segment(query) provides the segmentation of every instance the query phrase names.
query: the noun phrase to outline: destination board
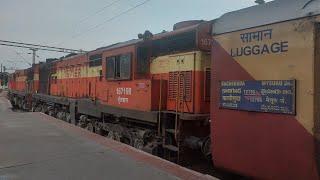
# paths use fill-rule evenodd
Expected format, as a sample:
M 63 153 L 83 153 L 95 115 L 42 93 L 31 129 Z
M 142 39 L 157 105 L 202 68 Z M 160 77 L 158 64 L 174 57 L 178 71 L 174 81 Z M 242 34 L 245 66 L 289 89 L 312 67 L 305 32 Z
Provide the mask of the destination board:
M 270 80 L 264 80 L 262 81 L 221 81 L 220 86 L 220 108 L 249 111 L 262 112 L 276 113 L 287 114 L 295 115 L 295 88 L 296 84 L 295 80 Z

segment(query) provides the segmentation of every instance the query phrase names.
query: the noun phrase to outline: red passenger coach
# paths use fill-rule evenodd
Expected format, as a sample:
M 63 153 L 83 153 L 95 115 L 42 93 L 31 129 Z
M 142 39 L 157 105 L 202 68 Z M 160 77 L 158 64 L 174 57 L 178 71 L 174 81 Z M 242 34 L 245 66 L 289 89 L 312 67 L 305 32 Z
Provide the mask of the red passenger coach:
M 212 85 L 211 114 L 212 152 L 214 164 L 218 167 L 243 174 L 258 179 L 319 179 L 319 98 L 320 31 L 319 25 L 320 1 L 311 1 L 301 0 L 291 1 L 279 0 L 233 12 L 225 14 L 214 22 L 213 36 L 214 40 L 212 51 Z

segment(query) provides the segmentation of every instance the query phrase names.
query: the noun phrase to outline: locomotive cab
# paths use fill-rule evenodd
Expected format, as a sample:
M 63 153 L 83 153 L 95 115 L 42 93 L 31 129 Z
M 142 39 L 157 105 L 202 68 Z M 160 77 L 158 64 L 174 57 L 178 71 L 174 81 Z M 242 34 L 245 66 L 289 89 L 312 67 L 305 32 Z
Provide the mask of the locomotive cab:
M 208 157 L 210 153 L 205 147 L 210 144 L 208 136 L 209 136 L 210 90 L 210 45 L 211 41 L 210 32 L 210 22 L 198 21 L 189 21 L 179 23 L 174 26 L 174 31 L 161 33 L 156 35 L 152 38 L 152 49 L 150 65 L 150 78 L 166 82 L 166 86 L 161 89 L 165 92 L 166 98 L 165 105 L 167 110 L 160 112 L 159 121 L 161 125 L 161 134 L 163 138 L 163 146 L 165 158 L 183 165 L 192 164 L 200 164 L 205 161 L 203 157 Z

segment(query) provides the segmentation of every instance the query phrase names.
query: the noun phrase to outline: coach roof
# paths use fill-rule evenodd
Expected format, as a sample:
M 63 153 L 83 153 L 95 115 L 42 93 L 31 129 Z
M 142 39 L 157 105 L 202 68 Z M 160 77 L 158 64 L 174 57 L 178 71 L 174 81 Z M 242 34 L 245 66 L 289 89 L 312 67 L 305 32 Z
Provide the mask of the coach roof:
M 296 19 L 304 17 L 309 16 L 320 14 L 320 0 L 276 0 L 263 4 L 254 6 L 225 14 L 218 19 L 214 20 L 213 27 L 213 34 L 220 34 L 260 26 L 290 20 Z

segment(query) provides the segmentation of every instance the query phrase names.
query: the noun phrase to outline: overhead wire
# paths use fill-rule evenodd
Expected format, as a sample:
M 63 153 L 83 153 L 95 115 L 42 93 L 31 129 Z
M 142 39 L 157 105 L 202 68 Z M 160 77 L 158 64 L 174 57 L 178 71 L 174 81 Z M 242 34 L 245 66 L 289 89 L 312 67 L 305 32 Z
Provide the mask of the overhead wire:
M 22 59 L 20 60 L 5 60 L 6 62 L 15 63 L 15 67 L 16 66 L 16 62 L 22 62 L 27 64 L 31 66 L 31 62 L 30 64 L 25 57 L 21 55 L 22 53 L 17 51 L 17 50 L 11 48 L 7 48 L 13 52 L 11 53 L 13 53 L 20 58 Z
M 26 46 L 30 46 L 28 48 L 40 49 L 41 48 L 47 48 L 59 50 L 63 50 L 78 51 L 78 50 L 71 49 L 67 48 L 57 47 L 49 46 L 37 44 L 26 43 L 14 41 L 0 40 L 0 43 L 3 43 L 0 45 L 11 44 Z
M 23 59 L 21 60 L 31 66 L 32 64 L 27 61 L 21 54 L 22 53 L 20 53 L 14 49 L 13 50 L 16 54 L 18 56 Z
M 66 48 L 56 47 L 50 46 L 46 46 L 38 44 L 34 44 L 19 42 L 14 41 L 0 40 L 0 45 L 7 46 L 23 48 L 29 49 L 42 50 L 57 52 L 74 53 L 85 53 L 85 51 L 81 50 L 77 50 Z
M 115 0 L 110 3 L 104 6 L 93 13 L 83 18 L 75 25 L 73 26 L 76 26 L 84 22 L 91 17 L 96 15 L 102 12 L 106 9 L 123 0 Z M 13 50 L 16 54 L 17 55 L 21 58 L 27 63 L 28 63 L 26 59 L 22 56 L 15 50 Z M 45 46 L 44 46 L 37 44 L 34 46 L 44 47 L 55 48 L 57 47 Z M 5 41 L 1 40 L 1 42 L 8 43 L 12 43 L 9 41 Z M 20 44 L 27 45 L 35 45 L 33 44 L 28 44 L 22 43 Z M 40 43 L 42 44 L 46 44 L 46 42 L 42 42 L 44 43 Z M 13 42 L 18 44 L 20 43 L 18 42 Z M 0 44 L 3 45 L 5 44 Z M 64 49 L 66 49 L 65 47 Z
M 33 44 L 21 42 L 4 40 L 0 40 L 0 46 L 12 47 L 21 48 L 27 49 L 35 51 L 41 50 L 54 52 L 69 53 L 86 53 L 85 51 L 81 50 L 68 49 L 59 47 L 48 46 L 37 44 Z M 13 49 L 16 55 L 17 55 L 23 60 L 19 62 L 24 62 L 30 65 L 32 65 L 21 55 L 15 50 Z M 36 57 L 38 57 L 37 55 Z
M 103 22 L 96 25 L 91 28 L 90 28 L 83 32 L 72 36 L 67 40 L 71 40 L 77 38 L 94 30 L 100 27 L 106 23 L 107 23 L 121 16 L 126 14 L 143 5 L 147 3 L 152 0 L 146 0 L 136 5 L 131 7 L 126 10 L 115 15 L 108 19 Z M 60 42 L 58 45 L 64 44 L 67 41 L 62 41 L 64 42 Z
M 80 20 L 75 26 L 84 22 L 91 17 L 96 15 L 102 12 L 106 9 L 123 0 L 116 0 L 114 1 L 113 1 L 100 9 L 89 15 L 88 15 Z
M 106 9 L 112 6 L 121 1 L 123 0 L 116 0 L 112 1 L 111 3 L 109 3 L 96 11 L 86 16 L 70 27 L 75 28 L 79 25 L 87 20 L 93 16 L 94 16 L 102 12 Z M 40 44 L 47 44 L 48 42 L 49 41 L 44 41 Z M 51 44 L 55 44 L 59 45 L 61 43 L 49 43 Z M 72 31 L 74 31 L 73 29 Z

